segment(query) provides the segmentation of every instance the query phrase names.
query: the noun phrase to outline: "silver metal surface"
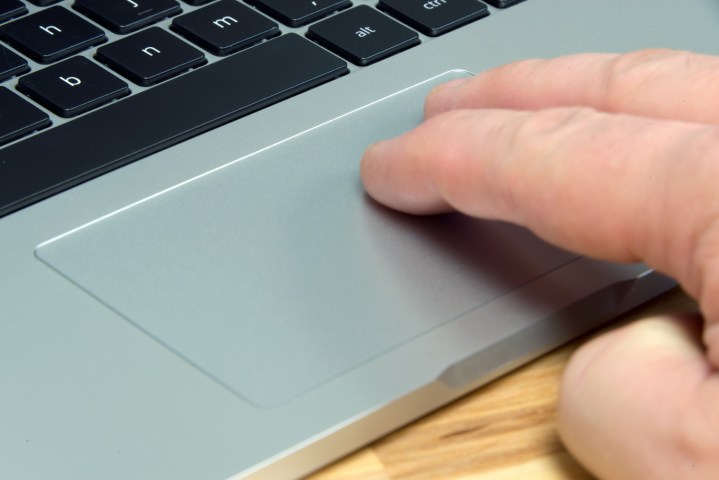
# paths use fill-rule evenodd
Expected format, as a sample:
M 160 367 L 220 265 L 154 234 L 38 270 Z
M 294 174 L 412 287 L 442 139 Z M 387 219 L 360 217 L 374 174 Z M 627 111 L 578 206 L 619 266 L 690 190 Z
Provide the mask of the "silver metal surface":
M 581 51 L 625 51 L 648 47 L 673 47 L 719 54 L 719 5 L 713 0 L 603 0 L 528 0 L 521 4 L 431 41 L 330 83 L 102 177 L 0 220 L 0 478 L 18 480 L 288 478 L 298 477 L 399 426 L 670 287 L 672 283 L 638 265 L 616 266 L 573 257 L 527 238 L 526 233 L 508 226 L 471 223 L 456 217 L 416 220 L 388 212 L 364 200 L 348 151 L 357 153 L 365 140 L 394 133 L 418 121 L 420 89 L 401 97 L 394 94 L 448 71 L 476 72 L 519 58 L 552 56 Z M 248 378 L 223 359 L 234 344 L 219 324 L 237 307 L 254 309 L 273 304 L 272 328 L 288 334 L 266 350 L 243 339 L 230 361 L 249 369 Z M 327 338 L 346 348 L 351 357 L 336 365 L 324 358 L 298 359 L 304 351 L 323 356 Z M 497 245 L 526 255 L 509 263 L 506 272 L 492 263 L 487 249 Z M 352 323 L 367 345 L 336 337 L 329 318 Z M 306 297 L 311 311 L 329 309 L 315 335 L 301 328 L 317 320 L 296 307 Z M 292 153 L 314 151 L 342 154 L 337 169 L 326 156 L 295 158 Z M 455 231 L 482 238 L 477 250 L 447 234 Z M 311 182 L 305 197 L 287 200 L 272 194 L 287 190 L 300 196 L 299 181 Z M 201 319 L 213 322 L 200 334 L 190 321 L 196 303 Z M 323 216 L 338 217 L 346 209 L 345 229 L 333 230 Z M 258 250 L 256 257 L 231 244 L 235 234 Z M 209 252 L 216 256 L 216 271 L 193 262 Z M 343 303 L 348 287 L 360 287 L 370 277 L 378 282 L 351 292 L 349 305 Z M 167 295 L 154 290 L 158 282 L 171 282 Z M 203 241 L 199 228 L 209 228 L 215 237 Z M 385 115 L 373 132 L 357 133 Z M 314 257 L 297 257 L 291 250 L 314 251 Z M 330 147 L 319 140 L 326 132 L 336 141 Z M 228 259 L 245 268 L 237 278 Z M 387 96 L 392 99 L 348 115 Z M 450 278 L 429 278 L 436 268 Z M 256 376 L 263 369 L 281 379 Z M 218 342 L 217 358 L 206 342 Z M 264 272 L 265 278 L 253 279 L 248 272 Z M 411 342 L 400 330 L 410 325 Z M 382 314 L 397 320 L 383 326 Z M 402 104 L 408 111 L 388 112 Z M 389 296 L 403 302 L 392 307 Z M 278 363 L 280 349 L 288 355 Z M 184 205 L 170 207 L 173 198 Z

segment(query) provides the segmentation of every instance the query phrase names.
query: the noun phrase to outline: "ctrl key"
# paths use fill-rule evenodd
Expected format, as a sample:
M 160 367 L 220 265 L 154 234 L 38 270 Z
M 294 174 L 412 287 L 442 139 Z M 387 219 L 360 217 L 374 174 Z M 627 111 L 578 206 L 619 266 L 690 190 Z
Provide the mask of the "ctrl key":
M 5 87 L 0 87 L 0 145 L 4 144 L 40 129 L 50 126 L 51 122 L 48 115 L 44 112 Z
M 476 0 L 380 0 L 378 8 L 387 12 L 391 15 L 429 36 L 438 36 L 471 22 L 489 15 L 488 6 Z

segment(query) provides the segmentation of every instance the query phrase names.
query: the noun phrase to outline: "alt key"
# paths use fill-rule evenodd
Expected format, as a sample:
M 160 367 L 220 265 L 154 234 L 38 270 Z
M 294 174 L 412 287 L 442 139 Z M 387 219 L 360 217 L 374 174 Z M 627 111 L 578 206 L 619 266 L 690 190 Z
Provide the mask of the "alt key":
M 390 56 L 420 43 L 419 35 L 414 31 L 365 4 L 342 12 L 309 27 L 307 37 L 317 42 L 354 63 L 361 66 L 365 66 Z

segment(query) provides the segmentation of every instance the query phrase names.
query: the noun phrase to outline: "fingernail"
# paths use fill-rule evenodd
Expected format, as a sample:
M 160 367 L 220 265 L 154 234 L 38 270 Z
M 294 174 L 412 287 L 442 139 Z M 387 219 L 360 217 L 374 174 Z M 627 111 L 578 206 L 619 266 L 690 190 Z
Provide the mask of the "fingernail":
M 365 150 L 362 156 L 362 163 L 364 164 L 368 161 L 375 161 L 372 159 L 380 158 L 382 157 L 382 153 L 385 148 L 386 141 L 378 141 L 368 146 Z
M 432 89 L 429 95 L 431 97 L 444 95 L 449 94 L 467 81 L 467 79 L 462 78 L 458 79 L 455 79 L 437 86 Z
M 372 194 L 375 183 L 384 176 L 381 172 L 383 162 L 382 160 L 385 141 L 379 141 L 368 146 L 362 156 L 360 163 L 360 178 L 364 186 L 368 193 Z
M 468 78 L 459 78 L 439 85 L 431 90 L 427 98 L 425 112 L 429 115 L 434 113 L 448 110 L 452 108 L 454 101 L 454 97 L 453 92 L 468 80 Z
M 439 86 L 438 88 L 442 88 L 442 87 L 450 89 L 455 88 L 463 84 L 469 80 L 469 76 L 465 78 L 458 78 L 444 83 Z

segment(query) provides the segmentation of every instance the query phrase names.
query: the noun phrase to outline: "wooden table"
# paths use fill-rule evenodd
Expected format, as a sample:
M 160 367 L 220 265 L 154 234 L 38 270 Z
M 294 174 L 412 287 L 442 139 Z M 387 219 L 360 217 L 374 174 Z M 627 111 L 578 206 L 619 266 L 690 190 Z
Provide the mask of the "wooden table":
M 572 459 L 557 437 L 554 419 L 561 373 L 572 352 L 585 341 L 585 337 L 554 351 L 434 413 L 421 419 L 310 477 L 310 480 L 383 480 L 387 479 L 498 480 L 587 480 L 593 478 Z M 696 309 L 694 302 L 677 289 L 611 323 L 609 327 L 653 314 Z

